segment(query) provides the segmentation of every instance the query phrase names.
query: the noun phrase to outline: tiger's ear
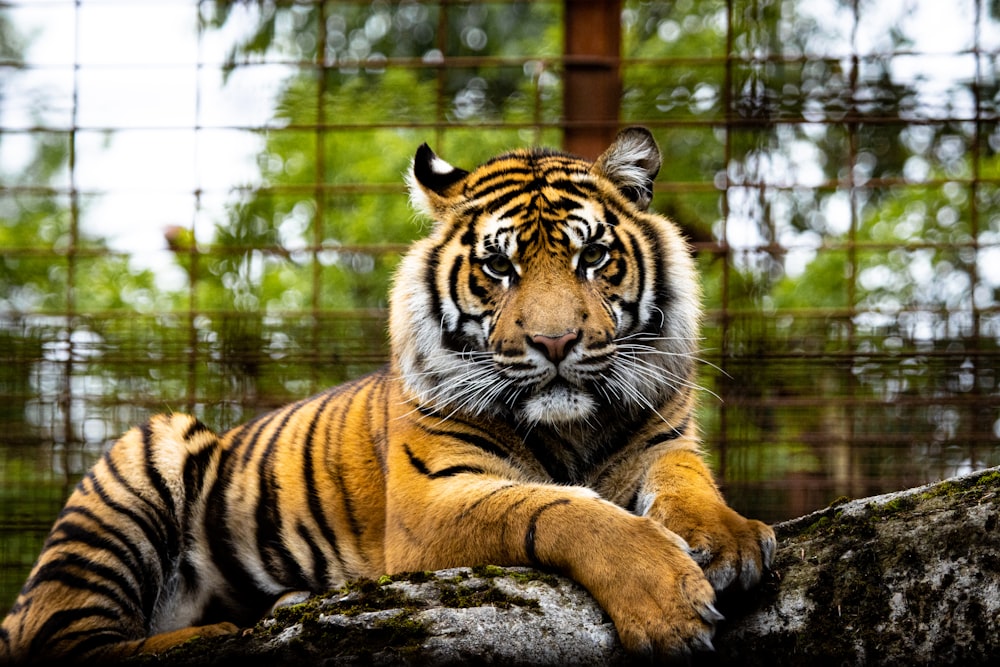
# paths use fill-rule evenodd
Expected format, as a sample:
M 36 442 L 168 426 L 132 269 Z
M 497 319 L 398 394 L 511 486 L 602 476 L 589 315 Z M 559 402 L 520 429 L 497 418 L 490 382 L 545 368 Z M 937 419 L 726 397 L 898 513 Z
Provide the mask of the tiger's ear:
M 625 197 L 631 201 L 641 210 L 646 210 L 651 202 L 653 194 L 653 182 L 661 166 L 661 153 L 652 135 L 647 129 L 640 127 L 630 127 L 622 130 L 611 145 L 593 164 L 591 171 L 600 174 L 615 184 Z
M 418 148 L 406 179 L 408 185 L 411 204 L 414 209 L 435 219 L 447 208 L 450 200 L 461 191 L 459 185 L 470 172 L 454 167 L 436 155 L 425 142 Z

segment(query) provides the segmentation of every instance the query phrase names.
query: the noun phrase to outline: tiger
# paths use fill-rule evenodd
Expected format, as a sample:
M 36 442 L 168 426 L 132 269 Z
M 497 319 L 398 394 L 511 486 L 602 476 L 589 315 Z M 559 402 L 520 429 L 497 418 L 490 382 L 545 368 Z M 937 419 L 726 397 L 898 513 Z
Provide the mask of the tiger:
M 0 656 L 11 665 L 56 660 L 90 662 L 164 651 L 192 638 L 229 634 L 255 624 L 284 600 L 336 588 L 355 578 L 484 564 L 533 567 L 566 575 L 587 589 L 612 620 L 624 649 L 638 656 L 683 656 L 713 648 L 717 592 L 753 588 L 770 568 L 777 544 L 772 528 L 729 508 L 706 461 L 696 419 L 702 293 L 690 247 L 675 222 L 649 210 L 663 156 L 648 129 L 629 126 L 593 162 L 552 148 L 520 148 L 493 158 L 470 171 L 453 166 L 422 144 L 405 175 L 411 204 L 430 228 L 401 258 L 389 292 L 388 364 L 372 373 L 252 419 L 219 435 L 189 414 L 159 414 L 123 435 L 84 476 L 65 504 L 0 632 Z

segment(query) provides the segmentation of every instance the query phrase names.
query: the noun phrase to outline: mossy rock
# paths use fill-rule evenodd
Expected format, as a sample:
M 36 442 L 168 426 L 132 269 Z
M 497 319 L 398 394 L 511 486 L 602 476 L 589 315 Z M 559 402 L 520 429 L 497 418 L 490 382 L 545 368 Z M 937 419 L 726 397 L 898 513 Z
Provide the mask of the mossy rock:
M 812 665 L 994 665 L 1000 652 L 1000 501 L 1000 468 L 898 493 L 838 503 L 816 513 L 778 525 L 779 547 L 774 568 L 754 591 L 722 594 L 718 605 L 727 618 L 718 628 L 715 653 L 694 656 L 693 665 L 785 666 Z M 389 576 L 357 582 L 282 610 L 239 635 L 195 641 L 160 656 L 139 661 L 167 665 L 431 665 L 487 664 L 502 665 L 630 664 L 609 619 L 581 587 L 562 577 L 529 569 L 487 566 Z
M 485 661 L 494 664 L 612 664 L 626 660 L 612 623 L 582 588 L 565 578 L 527 568 L 479 567 L 384 576 L 376 580 L 355 580 L 343 587 L 276 610 L 272 616 L 238 635 L 194 640 L 159 656 L 143 658 L 130 662 L 176 666 L 199 665 L 297 665 L 319 663 L 330 665 L 454 665 Z M 552 642 L 553 636 L 564 635 L 564 642 Z

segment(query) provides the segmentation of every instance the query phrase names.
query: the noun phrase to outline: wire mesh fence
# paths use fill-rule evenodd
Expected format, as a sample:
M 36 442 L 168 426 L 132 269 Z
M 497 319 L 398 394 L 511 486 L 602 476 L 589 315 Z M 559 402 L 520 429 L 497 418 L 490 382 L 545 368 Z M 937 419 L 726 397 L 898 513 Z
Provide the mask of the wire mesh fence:
M 843 495 L 860 496 L 1000 463 L 1000 395 L 997 388 L 1000 267 L 1000 179 L 997 66 L 1000 17 L 991 1 L 681 0 L 670 2 L 378 2 L 171 0 L 10 0 L 0 3 L 0 516 L 0 603 L 11 602 L 68 490 L 115 436 L 157 410 L 188 410 L 219 430 L 373 368 L 385 361 L 386 290 L 399 255 L 423 230 L 410 211 L 401 178 L 416 147 L 426 141 L 452 164 L 469 167 L 507 148 L 537 143 L 585 153 L 623 124 L 651 127 L 665 155 L 652 206 L 679 221 L 698 256 L 706 291 L 702 419 L 709 455 L 733 505 L 768 521 L 799 515 Z M 594 89 L 619 90 L 610 118 L 596 99 Z

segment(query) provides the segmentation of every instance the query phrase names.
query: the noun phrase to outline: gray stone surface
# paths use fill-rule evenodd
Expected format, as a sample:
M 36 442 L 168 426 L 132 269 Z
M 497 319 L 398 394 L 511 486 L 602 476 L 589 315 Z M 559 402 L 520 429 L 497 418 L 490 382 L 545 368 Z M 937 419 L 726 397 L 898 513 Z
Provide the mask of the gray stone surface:
M 779 545 L 775 566 L 758 589 L 748 593 L 722 595 L 718 605 L 727 617 L 715 637 L 716 652 L 694 655 L 695 665 L 811 665 L 1000 665 L 1000 468 L 915 489 L 841 504 L 777 526 Z M 567 579 L 522 568 L 459 568 L 361 584 L 285 609 L 239 636 L 198 641 L 155 659 L 156 664 L 450 665 L 467 664 L 541 665 L 611 665 L 628 663 L 609 619 L 583 589 Z
M 344 604 L 364 600 L 367 593 L 358 591 L 311 601 L 307 619 L 280 628 L 278 620 L 265 621 L 264 628 L 278 632 L 265 642 L 269 654 L 302 650 L 295 647 L 306 639 L 306 627 L 311 624 L 322 628 L 321 633 L 335 635 L 378 633 L 405 618 L 407 623 L 421 627 L 423 634 L 399 645 L 388 645 L 375 650 L 324 657 L 345 664 L 356 662 L 391 665 L 409 662 L 424 665 L 469 664 L 496 664 L 604 665 L 624 657 L 613 624 L 585 591 L 567 579 L 541 574 L 525 568 L 457 568 L 421 575 L 417 581 L 385 579 L 379 586 L 380 596 L 369 603 L 376 608 L 391 600 L 388 608 L 357 612 L 350 603 L 347 613 L 337 612 Z M 294 607 L 285 612 L 292 618 Z

